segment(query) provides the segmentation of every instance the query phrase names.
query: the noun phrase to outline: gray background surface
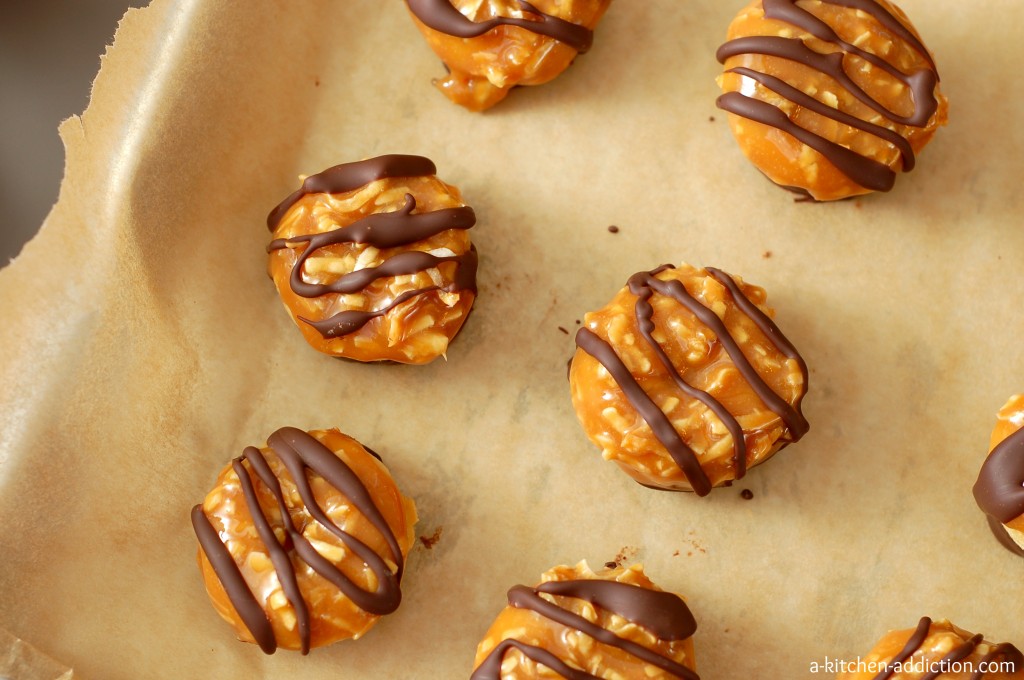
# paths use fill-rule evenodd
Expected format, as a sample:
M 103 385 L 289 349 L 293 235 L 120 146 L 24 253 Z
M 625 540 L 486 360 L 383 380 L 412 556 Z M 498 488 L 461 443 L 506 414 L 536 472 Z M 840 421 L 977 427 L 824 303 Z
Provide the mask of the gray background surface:
M 64 151 L 57 130 L 60 121 L 74 114 L 81 114 L 87 106 L 91 84 L 99 68 L 101 54 L 112 40 L 118 22 L 128 7 L 145 6 L 144 0 L 17 0 L 3 3 L 0 13 L 0 114 L 0 203 L 3 207 L 0 219 L 0 266 L 5 266 L 37 231 L 56 199 L 63 173 Z

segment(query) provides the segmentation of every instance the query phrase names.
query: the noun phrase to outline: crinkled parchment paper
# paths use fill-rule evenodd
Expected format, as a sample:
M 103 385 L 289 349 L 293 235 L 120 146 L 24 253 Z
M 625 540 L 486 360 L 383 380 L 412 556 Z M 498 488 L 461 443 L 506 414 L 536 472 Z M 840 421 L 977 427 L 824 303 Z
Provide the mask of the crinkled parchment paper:
M 741 1 L 617 0 L 598 30 L 595 49 L 548 87 L 521 89 L 487 115 L 465 113 L 430 88 L 441 69 L 398 0 L 227 3 L 198 0 L 159 1 L 125 17 L 105 58 L 87 111 L 60 126 L 69 161 L 59 201 L 38 236 L 0 276 L 0 443 L 0 625 L 86 678 L 460 678 L 468 675 L 476 645 L 514 583 L 532 582 L 551 565 L 587 558 L 595 567 L 623 552 L 663 587 L 687 595 L 698 620 L 697 652 L 702 678 L 804 678 L 814 661 L 865 653 L 886 629 L 911 627 L 925 614 L 1022 644 L 1021 561 L 995 544 L 970 494 L 999 405 L 1024 384 L 1019 307 L 1024 295 L 1022 92 L 1018 80 L 1024 3 L 903 1 L 936 56 L 953 120 L 890 194 L 826 205 L 797 204 L 746 164 L 715 105 L 716 48 Z M 606 302 L 632 272 L 682 260 L 721 267 L 767 288 L 781 325 L 811 366 L 810 435 L 737 484 L 705 498 L 644 490 L 599 457 L 574 420 L 564 373 L 577 318 Z M 410 556 L 403 607 L 360 640 L 300 655 L 239 644 L 209 604 L 195 565 L 196 544 L 187 515 L 229 459 L 286 423 L 304 428 L 337 426 L 380 451 L 420 510 L 422 536 L 442 529 L 439 542 Z M 307 174 L 336 163 L 394 151 L 427 155 L 477 210 L 481 289 L 476 311 L 445 360 L 423 367 L 356 365 L 315 354 L 288 320 L 265 273 L 266 213 Z

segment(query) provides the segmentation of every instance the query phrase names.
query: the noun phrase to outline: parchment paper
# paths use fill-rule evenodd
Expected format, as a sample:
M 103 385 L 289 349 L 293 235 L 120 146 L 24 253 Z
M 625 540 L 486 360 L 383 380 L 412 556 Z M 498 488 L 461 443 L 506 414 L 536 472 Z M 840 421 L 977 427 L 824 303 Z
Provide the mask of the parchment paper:
M 695 643 L 702 678 L 811 678 L 811 662 L 865 654 L 886 629 L 913 627 L 920 616 L 945 617 L 993 639 L 1024 643 L 1020 561 L 994 542 L 970 494 L 999 405 L 1024 384 L 1021 346 L 1022 91 L 1017 85 L 1024 4 L 1013 0 L 902 3 L 936 55 L 952 119 L 892 193 L 828 205 L 799 204 L 764 180 L 741 156 L 715 103 L 718 65 L 712 56 L 741 1 L 616 1 L 597 32 L 596 47 L 554 84 L 517 91 L 494 112 L 478 116 L 455 107 L 429 85 L 443 71 L 397 0 L 228 3 L 200 0 L 159 1 L 126 15 L 105 58 L 87 111 L 60 126 L 69 159 L 59 201 L 35 240 L 0 275 L 0 390 L 0 624 L 85 678 L 468 678 L 476 645 L 515 583 L 532 583 L 550 566 L 586 558 L 596 567 L 624 552 L 663 587 L 686 595 L 700 624 Z M 718 266 L 767 288 L 779 323 L 810 365 L 809 435 L 734 486 L 703 499 L 642 489 L 600 457 L 573 417 L 565 374 L 577 318 L 606 302 L 634 271 L 676 261 Z M 402 608 L 363 638 L 301 656 L 238 643 L 209 604 L 197 570 L 188 513 L 229 459 L 284 424 L 305 428 L 337 426 L 379 451 L 420 509 L 420 535 L 443 531 L 431 550 L 420 544 L 409 561 Z M 481 289 L 475 313 L 445 360 L 426 367 L 360 365 L 333 360 L 309 349 L 282 309 L 265 271 L 266 213 L 307 174 L 340 162 L 392 152 L 426 154 L 477 210 Z

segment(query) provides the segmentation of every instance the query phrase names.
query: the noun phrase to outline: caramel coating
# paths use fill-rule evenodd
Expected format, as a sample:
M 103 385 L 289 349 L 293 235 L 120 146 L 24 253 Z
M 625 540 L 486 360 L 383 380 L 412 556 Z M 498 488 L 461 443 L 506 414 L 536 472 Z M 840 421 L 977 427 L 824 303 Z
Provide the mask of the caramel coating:
M 915 156 L 947 121 L 948 103 L 940 91 L 934 61 L 904 13 L 887 0 L 834 1 L 754 0 L 736 16 L 728 30 L 728 41 L 718 51 L 725 70 L 719 81 L 723 94 L 718 105 L 729 112 L 729 123 L 744 155 L 774 183 L 820 201 L 836 200 L 877 191 L 889 191 L 898 172 L 912 169 Z
M 648 579 L 640 565 L 593 572 L 584 560 L 575 566 L 556 566 L 542 575 L 540 585 L 533 589 L 518 586 L 509 591 L 510 605 L 500 613 L 478 646 L 471 680 L 526 680 L 541 677 L 616 679 L 637 678 L 690 680 L 696 677 L 692 635 L 696 626 L 683 599 L 662 591 Z M 592 597 L 585 585 L 596 581 L 614 582 L 619 592 Z M 544 589 L 556 583 L 572 595 L 545 593 Z M 638 602 L 653 595 L 657 604 Z M 536 608 L 529 602 L 534 596 L 541 604 Z M 565 622 L 556 621 L 545 614 L 551 612 Z M 547 655 L 550 665 L 538 662 Z M 611 605 L 603 606 L 601 599 L 612 601 Z M 550 612 L 537 611 L 550 606 Z M 592 627 L 589 633 L 580 628 Z
M 338 166 L 306 179 L 303 188 L 270 215 L 274 239 L 269 249 L 269 272 L 287 310 L 311 346 L 327 354 L 362 361 L 388 361 L 421 365 L 446 354 L 449 344 L 462 327 L 476 298 L 475 279 L 477 257 L 467 230 L 475 220 L 472 210 L 465 206 L 458 189 L 436 178 L 431 161 L 417 156 L 386 156 Z M 376 178 L 348 190 L 336 192 L 305 190 L 309 185 L 330 184 L 329 178 L 345 173 Z M 436 212 L 453 228 L 425 230 L 421 239 L 414 223 L 418 216 Z M 385 226 L 370 222 L 385 215 L 394 222 Z M 355 318 L 357 322 L 332 323 L 332 319 Z M 301 272 L 292 272 L 301 263 Z M 313 244 L 311 238 L 324 240 Z
M 990 462 L 994 449 L 1012 436 L 1024 437 L 1024 432 L 1020 432 L 1024 426 L 1024 394 L 1019 394 L 1011 397 L 998 412 L 997 421 L 990 438 L 989 456 Z M 1020 514 L 1009 521 L 1001 523 L 1008 536 L 1024 551 L 1024 514 Z M 1024 459 L 1013 465 L 1002 465 L 1003 471 L 1007 475 L 1013 472 L 1010 468 L 1015 467 L 1019 470 L 1024 468 Z
M 982 635 L 974 635 L 944 620 L 934 622 L 924 617 L 916 629 L 893 631 L 885 635 L 868 655 L 850 664 L 848 670 L 837 675 L 837 680 L 919 680 L 930 679 L 953 680 L 1018 680 L 1024 678 L 1024 663 L 1018 650 L 1011 644 L 997 645 L 984 640 Z
M 200 538 L 198 561 L 208 593 L 217 612 L 233 626 L 239 640 L 257 643 L 270 654 L 278 647 L 304 651 L 365 634 L 383 614 L 398 608 L 403 562 L 415 540 L 414 527 L 417 520 L 414 502 L 402 495 L 384 464 L 354 439 L 334 429 L 305 432 L 284 427 L 269 438 L 267 448 L 251 448 L 221 471 L 213 489 L 193 512 L 193 524 Z M 308 489 L 296 483 L 295 455 L 301 460 Z M 230 564 L 217 563 L 218 558 L 230 560 Z M 267 523 L 260 529 L 261 516 Z
M 701 495 L 742 476 L 748 468 L 763 462 L 805 432 L 808 426 L 798 410 L 808 384 L 804 362 L 773 323 L 764 290 L 715 269 L 698 269 L 685 264 L 677 268 L 665 267 L 635 275 L 605 308 L 586 314 L 569 374 L 573 405 L 587 436 L 637 482 L 652 488 L 695 491 Z
M 542 24 L 552 24 L 553 18 L 592 30 L 597 25 L 612 0 L 534 0 L 530 3 L 514 0 L 407 0 L 413 19 L 432 49 L 444 63 L 449 72 L 447 76 L 433 80 L 434 85 L 452 101 L 472 111 L 484 111 L 502 101 L 513 87 L 545 84 L 562 73 L 589 44 L 574 46 L 538 30 Z M 441 13 L 438 7 L 442 2 L 453 7 L 466 19 L 479 24 L 498 18 L 513 18 L 526 25 L 498 25 L 479 36 L 463 38 L 428 26 L 424 21 Z

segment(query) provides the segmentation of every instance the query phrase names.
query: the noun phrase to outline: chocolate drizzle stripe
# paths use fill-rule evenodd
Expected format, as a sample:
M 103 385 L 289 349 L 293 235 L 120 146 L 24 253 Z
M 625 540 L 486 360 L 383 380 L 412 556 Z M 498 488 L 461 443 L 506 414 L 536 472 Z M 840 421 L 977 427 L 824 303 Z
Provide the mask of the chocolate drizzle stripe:
M 543 583 L 535 588 L 535 592 L 584 600 L 592 605 L 612 612 L 631 622 L 644 627 L 660 639 L 670 641 L 680 641 L 693 636 L 697 628 L 696 621 L 684 600 L 674 593 L 650 589 L 623 582 L 592 579 L 553 581 Z
M 918 71 L 911 75 L 905 75 L 878 57 L 850 46 L 855 54 L 890 74 L 911 89 L 915 103 L 914 113 L 908 117 L 903 117 L 888 109 L 869 95 L 846 74 L 843 67 L 844 52 L 836 52 L 825 54 L 815 52 L 799 39 L 770 36 L 752 36 L 734 39 L 721 46 L 717 52 L 718 60 L 723 64 L 729 57 L 752 53 L 781 58 L 800 63 L 831 77 L 865 105 L 896 123 L 916 127 L 924 127 L 937 109 L 938 103 L 933 92 L 938 79 L 932 70 Z
M 278 429 L 267 441 L 288 470 L 308 513 L 325 528 L 339 538 L 376 576 L 378 585 L 374 592 L 365 591 L 316 550 L 294 523 L 279 480 L 259 449 L 249 446 L 232 464 L 258 535 L 266 548 L 283 589 L 296 614 L 303 655 L 309 652 L 311 631 L 309 608 L 299 589 L 292 553 L 314 571 L 336 586 L 355 604 L 371 614 L 382 615 L 393 612 L 401 602 L 400 583 L 404 561 L 397 539 L 360 479 L 344 462 L 314 437 L 295 428 Z M 269 620 L 247 584 L 232 556 L 206 518 L 200 505 L 192 510 L 192 521 L 201 545 L 237 612 L 264 652 L 273 653 L 277 645 Z M 335 524 L 318 504 L 307 477 L 307 470 L 312 470 L 344 495 L 385 539 L 396 567 L 394 573 L 379 555 L 364 543 Z M 242 460 L 248 464 L 277 502 L 285 535 L 283 545 L 277 538 L 258 497 L 253 481 Z
M 436 256 L 420 251 L 399 253 L 378 266 L 347 273 L 330 284 L 307 283 L 303 278 L 303 270 L 309 257 L 320 248 L 345 243 L 367 244 L 380 250 L 410 245 L 450 230 L 468 230 L 476 224 L 473 208 L 466 206 L 413 214 L 417 200 L 410 194 L 406 194 L 403 208 L 392 212 L 371 214 L 344 227 L 325 232 L 272 240 L 267 249 L 268 253 L 302 243 L 307 244 L 292 266 L 289 281 L 291 289 L 299 296 L 309 298 L 330 294 L 352 293 L 364 288 L 377 279 L 417 273 L 435 267 L 443 262 L 454 262 L 456 266 L 455 278 L 452 284 L 443 288 L 447 292 L 469 290 L 475 293 L 478 258 L 474 247 L 462 255 Z M 412 297 L 440 289 L 435 286 L 402 293 L 384 309 L 373 311 L 347 310 L 322 321 L 313 321 L 302 317 L 298 318 L 317 329 L 324 338 L 335 338 L 357 331 L 367 323 Z
M 934 680 L 944 674 L 944 669 L 970 656 L 985 637 L 981 634 L 977 634 L 961 645 L 953 649 L 942 658 L 938 663 L 938 668 L 922 676 L 920 680 Z
M 743 353 L 725 325 L 717 315 L 688 293 L 679 281 L 657 279 L 657 274 L 675 267 L 664 265 L 649 272 L 641 272 L 630 277 L 627 285 L 631 293 L 637 297 L 635 312 L 637 323 L 642 335 L 679 388 L 686 394 L 701 401 L 719 417 L 733 439 L 735 479 L 742 478 L 746 471 L 746 444 L 742 429 L 733 415 L 708 393 L 687 385 L 663 349 L 653 338 L 653 309 L 649 300 L 655 292 L 671 298 L 684 307 L 713 332 L 739 372 L 768 409 L 780 416 L 787 428 L 785 443 L 797 441 L 809 430 L 808 423 L 798 408 L 802 395 L 797 400 L 797 409 L 791 406 L 771 389 Z M 628 400 L 651 428 L 656 437 L 666 448 L 699 496 L 710 492 L 710 482 L 700 467 L 698 456 L 684 441 L 666 416 L 639 384 L 609 344 L 587 329 L 581 329 L 576 336 L 577 345 L 600 362 L 621 387 Z M 727 289 L 739 310 L 747 316 L 782 354 L 796 361 L 802 375 L 804 392 L 808 381 L 806 363 L 774 323 L 749 300 L 731 277 L 716 268 L 707 268 L 708 274 Z
M 932 621 L 929 617 L 922 617 L 917 627 L 903 648 L 890 662 L 883 671 L 875 675 L 873 680 L 889 680 L 895 672 L 898 665 L 902 664 L 914 654 L 922 645 L 927 638 L 929 634 Z
M 297 575 L 286 550 L 279 542 L 259 502 L 251 477 L 239 458 L 232 461 L 232 467 L 238 478 L 248 508 L 258 535 L 266 548 L 286 597 L 295 610 L 302 654 L 308 654 L 310 647 L 310 620 L 309 611 L 297 582 Z M 279 497 L 280 489 L 277 482 L 259 451 L 252 447 L 246 447 L 244 456 L 257 469 L 257 473 L 266 485 L 268 476 L 273 482 L 271 489 L 278 499 L 279 505 L 283 505 L 283 498 Z M 295 531 L 284 505 L 283 516 L 289 518 L 285 521 L 286 531 L 290 538 Z M 257 456 L 265 471 L 253 463 Z
M 985 513 L 1003 524 L 1007 524 L 1024 513 L 1024 427 L 1011 434 L 993 448 L 983 464 L 978 479 L 973 488 L 973 493 L 978 505 Z
M 568 680 L 603 680 L 599 677 L 579 669 L 571 667 L 556 656 L 542 647 L 525 643 L 515 639 L 507 638 L 498 643 L 491 652 L 470 676 L 470 680 L 501 680 L 501 665 L 506 654 L 512 649 L 517 649 L 528 658 L 537 663 L 545 666 Z
M 220 580 L 231 603 L 242 622 L 250 632 L 256 642 L 266 654 L 273 654 L 277 648 L 276 640 L 270 623 L 264 611 L 253 595 L 232 556 L 205 514 L 201 505 L 195 505 L 191 512 L 191 521 L 201 547 L 215 573 Z
M 747 36 L 728 41 L 718 49 L 717 58 L 722 63 L 735 56 L 754 54 L 776 57 L 799 63 L 830 77 L 862 103 L 895 124 L 925 128 L 940 104 L 934 90 L 939 80 L 933 59 L 917 36 L 875 0 L 822 0 L 827 3 L 864 12 L 917 51 L 929 66 L 906 74 L 882 58 L 845 41 L 827 24 L 810 12 L 796 5 L 796 0 L 762 0 L 766 18 L 786 22 L 835 47 L 840 51 L 823 54 L 812 49 L 800 39 L 775 36 Z M 719 98 L 719 107 L 734 114 L 780 129 L 821 154 L 854 182 L 868 189 L 888 191 L 895 181 L 895 174 L 885 166 L 797 126 L 780 110 L 773 105 L 733 91 Z M 914 107 L 911 116 L 902 116 L 884 106 L 858 85 L 844 70 L 844 59 L 848 53 L 887 73 L 910 89 Z M 855 126 L 848 115 L 819 103 L 808 104 L 810 97 L 766 74 L 752 75 L 748 69 L 729 69 L 734 73 L 755 79 L 765 87 L 797 104 L 835 121 L 861 129 L 898 146 L 903 159 L 903 170 L 908 171 L 914 164 L 912 153 L 908 153 L 909 142 L 901 135 L 902 143 L 895 142 L 887 128 L 863 121 Z
M 285 245 L 278 240 L 273 241 L 268 251 L 278 249 L 287 244 L 307 242 L 309 252 L 326 246 L 344 243 L 367 244 L 379 249 L 384 249 L 407 245 L 426 239 L 449 230 L 468 230 L 477 223 L 472 207 L 466 206 L 413 214 L 416 204 L 415 197 L 406 193 L 403 208 L 393 212 L 371 214 L 344 227 L 321 233 L 296 236 L 285 240 Z
M 696 494 L 700 496 L 707 495 L 711 489 L 710 481 L 700 465 L 697 455 L 685 442 L 668 418 L 640 385 L 610 345 L 587 328 L 581 328 L 576 334 L 576 343 L 578 347 L 601 363 L 620 387 L 627 399 L 640 416 L 647 422 L 656 438 L 666 449 L 674 461 L 682 471 Z
M 444 261 L 461 262 L 463 256 L 431 257 L 426 253 L 401 253 L 375 268 L 351 272 L 330 285 L 308 283 L 303 280 L 302 272 L 308 258 L 317 250 L 329 246 L 345 243 L 367 244 L 381 250 L 416 243 L 449 230 L 466 230 L 472 228 L 476 221 L 474 211 L 468 206 L 415 214 L 411 212 L 416 206 L 415 198 L 407 193 L 404 206 L 400 211 L 372 214 L 345 227 L 325 232 L 273 240 L 267 247 L 268 252 L 286 248 L 293 244 L 304 243 L 308 244 L 294 263 L 290 277 L 290 286 L 297 295 L 310 298 L 332 293 L 350 293 L 359 290 L 378 278 L 414 273 L 428 269 Z M 475 286 L 475 276 L 469 284 Z M 414 261 L 418 266 L 410 267 Z
M 932 621 L 929 617 L 923 617 L 902 650 L 890 661 L 885 670 L 874 676 L 873 680 L 890 680 L 896 671 L 897 666 L 903 664 L 922 648 L 930 633 Z M 977 634 L 951 650 L 938 661 L 934 663 L 934 669 L 922 676 L 920 680 L 934 680 L 943 676 L 946 669 L 970 656 L 983 641 L 984 635 Z M 971 675 L 971 680 L 980 680 L 990 672 L 988 664 L 999 657 L 1014 664 L 1014 672 L 1020 669 L 1024 663 L 1024 657 L 1014 645 L 1007 643 L 1002 643 L 991 648 L 977 664 L 979 668 Z
M 671 298 L 689 310 L 699 321 L 712 330 L 737 369 L 755 393 L 768 408 L 780 416 L 791 432 L 794 442 L 802 436 L 806 422 L 796 411 L 770 388 L 744 354 L 724 323 L 714 312 L 688 293 L 682 283 L 676 280 L 663 281 L 651 276 L 648 283 L 657 292 Z M 720 278 L 713 272 L 723 273 L 708 267 L 708 273 L 727 288 L 739 308 L 767 335 L 767 329 L 751 313 L 751 309 L 757 309 L 751 304 L 743 306 L 742 301 L 750 302 L 731 279 Z M 733 283 L 731 287 L 725 281 Z
M 391 613 L 387 605 L 381 606 L 380 585 L 377 593 L 368 593 L 360 588 L 332 563 L 321 555 L 293 522 L 279 482 L 260 451 L 254 447 L 246 447 L 244 456 L 274 496 L 281 514 L 284 529 L 293 550 L 304 561 L 318 574 L 335 585 L 358 606 L 373 614 Z M 281 456 L 293 478 L 308 512 L 322 525 L 336 535 L 377 574 L 390 575 L 390 571 L 377 554 L 364 543 L 337 527 L 318 506 L 310 490 L 302 462 L 292 461 L 292 466 Z M 258 505 L 249 509 L 253 516 L 261 515 L 266 523 L 262 509 Z M 351 497 L 355 506 L 360 507 Z
M 581 632 L 604 644 L 619 649 L 682 680 L 700 680 L 694 671 L 646 647 L 620 637 L 588 620 L 541 597 L 541 593 L 584 600 L 597 608 L 608 610 L 649 631 L 661 640 L 676 641 L 692 637 L 698 627 L 684 600 L 673 594 L 655 591 L 622 582 L 597 580 L 575 580 L 544 583 L 535 588 L 515 586 L 508 591 L 508 601 L 511 606 L 530 610 L 556 623 Z M 563 662 L 544 650 L 512 640 L 503 640 L 485 659 L 471 676 L 471 680 L 499 680 L 502 660 L 509 649 L 516 648 L 570 680 L 589 680 L 596 676 L 568 667 Z M 536 658 L 546 654 L 547 661 Z
M 655 326 L 653 319 L 654 310 L 649 301 L 655 291 L 648 280 L 653 280 L 656 274 L 668 267 L 664 266 L 649 273 L 643 273 L 632 276 L 628 283 L 631 292 L 638 297 L 635 307 L 635 313 L 641 335 L 655 353 L 663 367 L 683 393 L 702 402 L 719 418 L 731 435 L 733 442 L 735 475 L 737 479 L 744 477 L 746 470 L 746 443 L 742 428 L 738 421 L 720 402 L 707 392 L 687 384 L 663 348 L 653 337 Z
M 717 98 L 717 106 L 726 111 L 783 131 L 820 153 L 840 171 L 862 187 L 877 191 L 890 191 L 895 183 L 895 173 L 882 163 L 865 157 L 809 131 L 793 123 L 784 112 L 772 105 L 736 92 L 728 92 Z
M 484 21 L 476 22 L 463 15 L 449 0 L 406 0 L 409 9 L 423 24 L 437 31 L 451 36 L 465 39 L 478 37 L 500 26 L 515 26 L 559 41 L 583 54 L 591 48 L 593 40 L 593 32 L 588 28 L 542 12 L 525 0 L 518 0 L 518 5 L 523 11 L 539 17 L 535 19 L 506 17 L 495 17 Z
M 360 607 L 373 614 L 384 615 L 397 609 L 401 601 L 400 581 L 404 568 L 404 559 L 396 537 L 359 477 L 329 449 L 312 436 L 296 428 L 286 427 L 278 430 L 268 438 L 268 443 L 279 456 L 292 476 L 307 510 L 314 519 L 339 538 L 351 550 L 359 556 L 374 573 L 378 581 L 377 591 L 371 593 L 362 590 L 335 568 L 339 580 L 333 582 Z M 317 502 L 306 474 L 307 467 L 314 471 L 345 496 L 384 538 L 396 567 L 393 573 L 378 555 L 362 542 L 333 523 Z
M 290 195 L 270 212 L 267 219 L 267 224 L 270 231 L 274 230 L 287 211 L 305 195 L 317 193 L 342 193 L 354 190 L 380 179 L 396 177 L 424 177 L 436 174 L 436 167 L 432 161 L 422 156 L 390 154 L 356 162 L 337 165 L 326 170 L 306 178 L 299 189 Z
M 847 48 L 854 47 L 843 42 L 831 27 L 809 12 L 797 6 L 794 0 L 765 0 L 764 4 L 766 16 L 799 26 L 821 40 L 842 45 Z M 895 16 L 874 0 L 822 0 L 828 4 L 861 11 L 873 17 L 900 39 L 909 44 L 926 60 L 931 68 L 935 69 L 934 61 L 926 48 L 916 35 L 907 29 Z
M 998 520 L 989 515 L 986 515 L 987 523 L 993 535 L 1000 544 L 1012 553 L 1020 557 L 1024 557 L 1024 550 L 1009 534 L 1007 528 Z
M 379 266 L 353 271 L 342 276 L 330 285 L 308 284 L 302 281 L 298 265 L 294 267 L 291 274 L 293 290 L 304 297 L 311 297 L 328 293 L 348 294 L 358 292 L 379 279 L 413 274 L 436 267 L 445 262 L 456 262 L 461 259 L 457 256 L 437 256 L 421 251 L 410 251 L 397 254 Z
M 320 321 L 315 321 L 299 316 L 299 320 L 313 327 L 326 339 L 340 337 L 357 331 L 374 319 L 383 316 L 400 305 L 414 298 L 429 292 L 440 290 L 436 285 L 428 288 L 408 291 L 399 295 L 389 304 L 377 310 L 371 311 L 347 310 Z
M 913 169 L 916 164 L 916 157 L 912 148 L 907 140 L 896 132 L 882 126 L 871 123 L 832 108 L 786 83 L 778 78 L 743 67 L 738 67 L 725 71 L 748 77 L 758 82 L 767 88 L 785 97 L 797 105 L 823 116 L 831 118 L 846 125 L 869 133 L 895 146 L 901 154 L 903 171 L 907 172 Z
M 1009 662 L 1013 665 L 1011 673 L 1015 673 L 1024 668 L 1024 656 L 1019 649 L 1009 643 L 1002 643 L 992 647 L 982 658 L 979 662 L 979 670 L 972 674 L 971 680 L 981 680 L 986 673 L 987 664 L 991 663 L 996 659 L 1002 657 L 1003 660 Z
M 771 410 L 781 417 L 790 431 L 791 441 L 796 442 L 809 431 L 809 425 L 799 408 L 809 382 L 809 376 L 806 363 L 800 354 L 771 318 L 766 315 L 744 294 L 733 278 L 721 270 L 713 267 L 709 267 L 705 270 L 716 280 L 728 289 L 737 306 L 762 332 L 780 353 L 797 363 L 803 382 L 803 388 L 796 400 L 796 406 L 791 406 L 767 386 L 755 371 L 748 380 L 759 396 Z

